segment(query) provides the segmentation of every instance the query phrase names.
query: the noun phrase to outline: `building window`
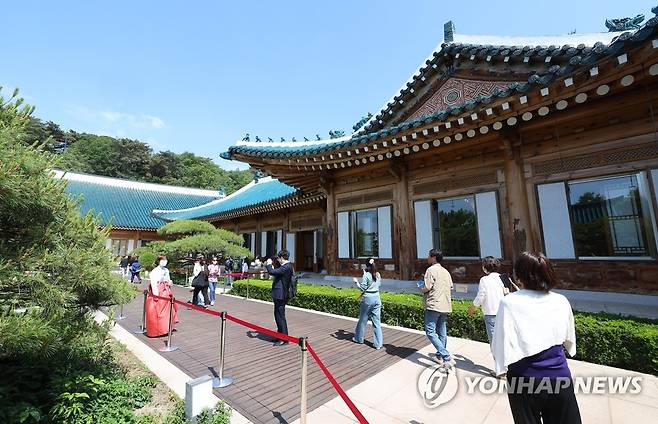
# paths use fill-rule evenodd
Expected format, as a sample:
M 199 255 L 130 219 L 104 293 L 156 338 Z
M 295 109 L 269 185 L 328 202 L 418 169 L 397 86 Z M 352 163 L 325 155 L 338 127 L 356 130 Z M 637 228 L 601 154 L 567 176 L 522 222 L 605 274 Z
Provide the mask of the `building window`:
M 569 209 L 571 219 L 575 252 L 578 257 L 614 257 L 618 256 L 643 257 L 651 256 L 653 252 L 652 246 L 651 221 L 649 213 L 649 202 L 641 187 L 641 179 L 645 178 L 643 173 L 583 181 L 567 182 Z
M 351 239 L 353 257 L 377 257 L 379 252 L 378 229 L 378 214 L 377 209 L 367 209 L 369 210 L 353 211 L 350 214 L 351 228 L 352 232 Z
M 497 194 L 493 191 L 444 199 L 424 200 L 416 201 L 414 205 L 414 214 L 416 233 L 416 249 L 418 258 L 425 258 L 431 248 L 440 249 L 446 257 L 455 258 L 477 258 L 487 256 L 502 257 Z
M 275 257 L 278 252 L 277 247 L 279 242 L 278 239 L 278 231 L 274 230 L 275 231 L 267 231 L 265 239 L 265 246 L 266 257 Z
M 376 257 L 384 259 L 392 259 L 392 206 L 381 206 L 376 208 L 341 212 L 337 213 L 338 241 L 338 258 L 357 258 Z M 317 244 L 321 247 L 322 239 L 320 232 Z
M 434 245 L 439 246 L 445 256 L 458 257 L 480 257 L 478 241 L 477 221 L 474 196 L 466 196 L 454 198 L 438 200 L 434 203 L 433 232 Z
M 248 248 L 246 249 L 251 249 L 251 240 L 252 234 L 250 233 L 245 233 L 242 235 L 243 239 L 243 247 Z
M 128 250 L 128 240 L 122 239 L 112 239 L 111 242 L 111 251 L 114 257 L 122 256 L 126 255 Z

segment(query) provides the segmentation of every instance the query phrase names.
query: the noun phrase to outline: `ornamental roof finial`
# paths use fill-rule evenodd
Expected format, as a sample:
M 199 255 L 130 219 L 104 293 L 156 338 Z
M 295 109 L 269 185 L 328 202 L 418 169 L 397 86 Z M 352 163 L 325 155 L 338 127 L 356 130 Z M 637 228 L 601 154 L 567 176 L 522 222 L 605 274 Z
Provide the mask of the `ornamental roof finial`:
M 644 14 L 639 14 L 632 18 L 606 19 L 605 24 L 609 31 L 610 32 L 617 32 L 631 30 L 640 28 L 640 24 L 645 18 Z
M 455 27 L 454 23 L 450 20 L 444 24 L 444 43 L 452 43 L 454 40 L 454 34 L 456 30 Z

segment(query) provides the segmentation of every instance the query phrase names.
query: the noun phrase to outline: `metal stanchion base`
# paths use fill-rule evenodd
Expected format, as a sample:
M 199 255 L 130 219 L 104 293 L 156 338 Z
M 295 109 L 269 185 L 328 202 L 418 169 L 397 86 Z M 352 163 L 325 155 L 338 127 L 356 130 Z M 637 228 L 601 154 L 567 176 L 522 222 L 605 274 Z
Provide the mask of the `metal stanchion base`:
M 133 334 L 146 334 L 146 329 L 140 329 L 142 328 L 138 329 L 134 331 L 133 330 Z
M 212 381 L 212 387 L 215 388 L 221 388 L 229 386 L 233 381 L 234 379 L 231 377 L 224 377 L 221 379 L 217 377 L 214 377 Z
M 179 347 L 175 346 L 166 346 L 159 349 L 160 352 L 170 352 L 179 350 Z

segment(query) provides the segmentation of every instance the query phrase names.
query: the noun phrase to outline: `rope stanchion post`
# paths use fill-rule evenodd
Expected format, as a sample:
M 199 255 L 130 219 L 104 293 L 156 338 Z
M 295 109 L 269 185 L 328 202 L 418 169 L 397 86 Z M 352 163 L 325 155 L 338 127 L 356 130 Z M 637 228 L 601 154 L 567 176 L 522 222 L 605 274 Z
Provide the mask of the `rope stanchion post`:
M 124 306 L 122 303 L 119 307 L 119 315 L 114 317 L 114 320 L 117 321 L 123 320 L 127 317 L 123 315 Z
M 143 294 L 143 306 L 142 317 L 142 321 L 141 325 L 139 329 L 134 331 L 135 334 L 145 334 L 146 332 L 146 307 L 148 291 L 144 289 Z
M 229 386 L 233 382 L 233 378 L 224 376 L 225 345 L 226 339 L 226 321 L 227 311 L 222 311 L 220 316 L 221 318 L 220 326 L 219 349 L 219 360 L 218 377 L 213 378 L 213 388 L 221 388 Z
M 306 345 L 307 339 L 306 337 L 299 337 L 299 345 L 301 349 L 301 380 L 300 397 L 301 401 L 300 408 L 300 424 L 306 424 L 307 406 L 307 360 L 308 350 Z
M 173 346 L 172 343 L 173 320 L 174 304 L 174 298 L 172 295 L 169 300 L 170 304 L 168 330 L 168 335 L 167 339 L 166 346 L 159 349 L 160 352 L 170 352 L 175 351 L 179 349 L 177 346 Z

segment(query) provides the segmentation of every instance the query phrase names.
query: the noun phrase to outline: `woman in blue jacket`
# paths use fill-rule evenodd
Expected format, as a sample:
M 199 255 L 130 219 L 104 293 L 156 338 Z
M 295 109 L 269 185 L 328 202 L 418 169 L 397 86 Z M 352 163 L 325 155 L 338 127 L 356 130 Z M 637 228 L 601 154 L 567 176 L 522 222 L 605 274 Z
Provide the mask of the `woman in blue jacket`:
M 361 281 L 355 277 L 354 282 L 362 293 L 361 299 L 359 319 L 355 331 L 355 335 L 352 340 L 360 344 L 364 342 L 365 328 L 368 320 L 372 321 L 374 336 L 374 348 L 378 350 L 383 346 L 383 338 L 381 326 L 381 301 L 379 291 L 381 283 L 381 277 L 376 268 L 374 258 L 367 261 Z

